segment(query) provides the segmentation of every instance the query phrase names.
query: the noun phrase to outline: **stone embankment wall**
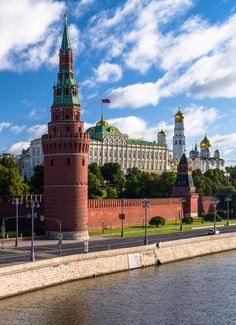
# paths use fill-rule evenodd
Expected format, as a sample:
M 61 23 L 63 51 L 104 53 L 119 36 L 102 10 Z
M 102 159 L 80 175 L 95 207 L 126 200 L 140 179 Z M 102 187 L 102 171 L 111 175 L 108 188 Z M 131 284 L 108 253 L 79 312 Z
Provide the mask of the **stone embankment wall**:
M 53 259 L 5 267 L 0 268 L 0 277 L 1 281 L 0 292 L 0 298 L 8 297 L 14 295 L 51 286 L 69 281 L 101 275 L 143 267 L 171 262 L 203 255 L 226 251 L 236 249 L 236 233 L 209 236 L 198 238 L 185 239 L 168 242 L 162 242 L 158 244 L 159 248 L 155 244 L 146 246 L 120 249 L 101 252 L 91 253 L 55 258 Z

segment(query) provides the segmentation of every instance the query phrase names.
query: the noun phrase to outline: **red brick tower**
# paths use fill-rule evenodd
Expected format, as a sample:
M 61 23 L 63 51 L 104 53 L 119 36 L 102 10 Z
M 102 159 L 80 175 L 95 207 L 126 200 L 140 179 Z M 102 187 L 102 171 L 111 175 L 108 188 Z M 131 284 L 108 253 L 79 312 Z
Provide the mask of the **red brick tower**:
M 65 239 L 79 239 L 83 240 L 88 239 L 88 163 L 89 135 L 84 133 L 84 125 L 80 118 L 80 105 L 78 95 L 78 86 L 74 78 L 72 63 L 73 56 L 69 38 L 66 13 L 62 42 L 59 54 L 59 70 L 57 82 L 53 87 L 54 91 L 53 104 L 51 108 L 51 120 L 48 124 L 48 134 L 42 135 L 42 141 L 44 153 L 44 208 L 45 218 L 60 219 L 62 222 L 62 231 Z M 58 233 L 58 224 L 53 221 L 46 220 L 46 228 L 49 232 L 49 237 L 52 238 Z
M 199 196 L 197 192 L 196 194 L 196 188 L 195 188 L 192 176 L 192 166 L 188 163 L 186 155 L 184 153 L 179 163 L 178 168 L 176 181 L 175 185 L 173 189 L 173 196 L 176 197 L 183 199 L 183 207 L 184 215 L 186 216 L 197 217 L 198 215 L 198 202 Z

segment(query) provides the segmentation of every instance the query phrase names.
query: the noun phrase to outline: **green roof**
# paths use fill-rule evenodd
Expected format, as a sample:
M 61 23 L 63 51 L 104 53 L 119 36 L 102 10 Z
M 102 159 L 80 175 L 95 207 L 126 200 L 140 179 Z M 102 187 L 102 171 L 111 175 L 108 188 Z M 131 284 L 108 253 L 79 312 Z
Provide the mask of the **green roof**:
M 69 36 L 68 32 L 67 19 L 67 15 L 65 12 L 64 17 L 65 18 L 64 27 L 63 37 L 62 39 L 61 50 L 63 51 L 71 49 Z
M 67 17 L 65 13 L 65 18 L 64 29 L 60 51 L 60 62 L 64 62 L 59 65 L 59 70 L 57 82 L 54 86 L 54 91 L 53 106 L 66 106 L 79 105 L 78 90 L 78 86 L 76 80 L 74 79 L 74 75 L 72 66 L 71 62 L 73 61 L 72 56 L 72 51 L 70 43 L 69 34 L 68 32 Z
M 96 126 L 91 127 L 88 129 L 87 129 L 85 133 L 89 133 L 91 137 L 92 138 L 96 138 L 102 135 L 124 135 L 119 130 L 119 129 L 113 126 L 109 126 L 107 122 L 104 121 L 104 123 L 99 123 L 102 121 L 99 121 L 96 125 Z
M 156 142 L 150 142 L 145 140 L 139 139 L 129 139 L 128 142 L 128 144 L 139 145 L 152 146 L 156 146 L 160 147 L 159 146 Z

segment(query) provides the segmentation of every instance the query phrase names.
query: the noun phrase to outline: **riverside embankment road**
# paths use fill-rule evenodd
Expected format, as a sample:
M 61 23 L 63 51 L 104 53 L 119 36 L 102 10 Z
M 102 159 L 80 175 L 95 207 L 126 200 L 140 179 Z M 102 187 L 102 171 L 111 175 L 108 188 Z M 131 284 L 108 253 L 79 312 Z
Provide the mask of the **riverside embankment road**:
M 12 264 L 18 264 L 25 263 L 30 261 L 30 241 L 19 241 L 19 248 L 15 248 L 13 242 L 4 244 L 4 247 L 0 248 L 0 265 L 1 267 Z M 101 251 L 140 246 L 144 245 L 144 239 L 143 235 L 138 237 L 132 237 L 111 239 L 109 238 L 104 239 L 100 237 L 101 238 L 92 237 L 89 243 L 89 252 Z M 148 240 L 149 244 L 160 242 L 168 241 L 201 236 L 206 236 L 208 229 L 204 228 L 205 229 L 198 229 L 189 231 L 185 231 L 173 233 L 149 235 Z M 35 241 L 35 256 L 36 260 L 50 259 L 58 256 L 59 253 L 57 245 L 57 241 L 39 240 L 41 241 Z M 66 256 L 84 253 L 84 246 L 83 242 L 73 241 L 63 241 L 62 252 L 62 256 Z M 236 226 L 232 226 L 228 227 L 217 227 L 222 233 L 235 232 L 236 230 Z

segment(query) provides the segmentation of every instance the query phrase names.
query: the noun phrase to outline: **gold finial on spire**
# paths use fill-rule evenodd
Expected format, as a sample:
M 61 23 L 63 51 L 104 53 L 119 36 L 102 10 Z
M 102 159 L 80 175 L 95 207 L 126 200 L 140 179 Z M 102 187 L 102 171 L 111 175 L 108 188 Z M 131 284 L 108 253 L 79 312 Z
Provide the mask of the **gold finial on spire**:
M 67 11 L 64 12 L 64 18 L 66 24 L 67 22 Z

